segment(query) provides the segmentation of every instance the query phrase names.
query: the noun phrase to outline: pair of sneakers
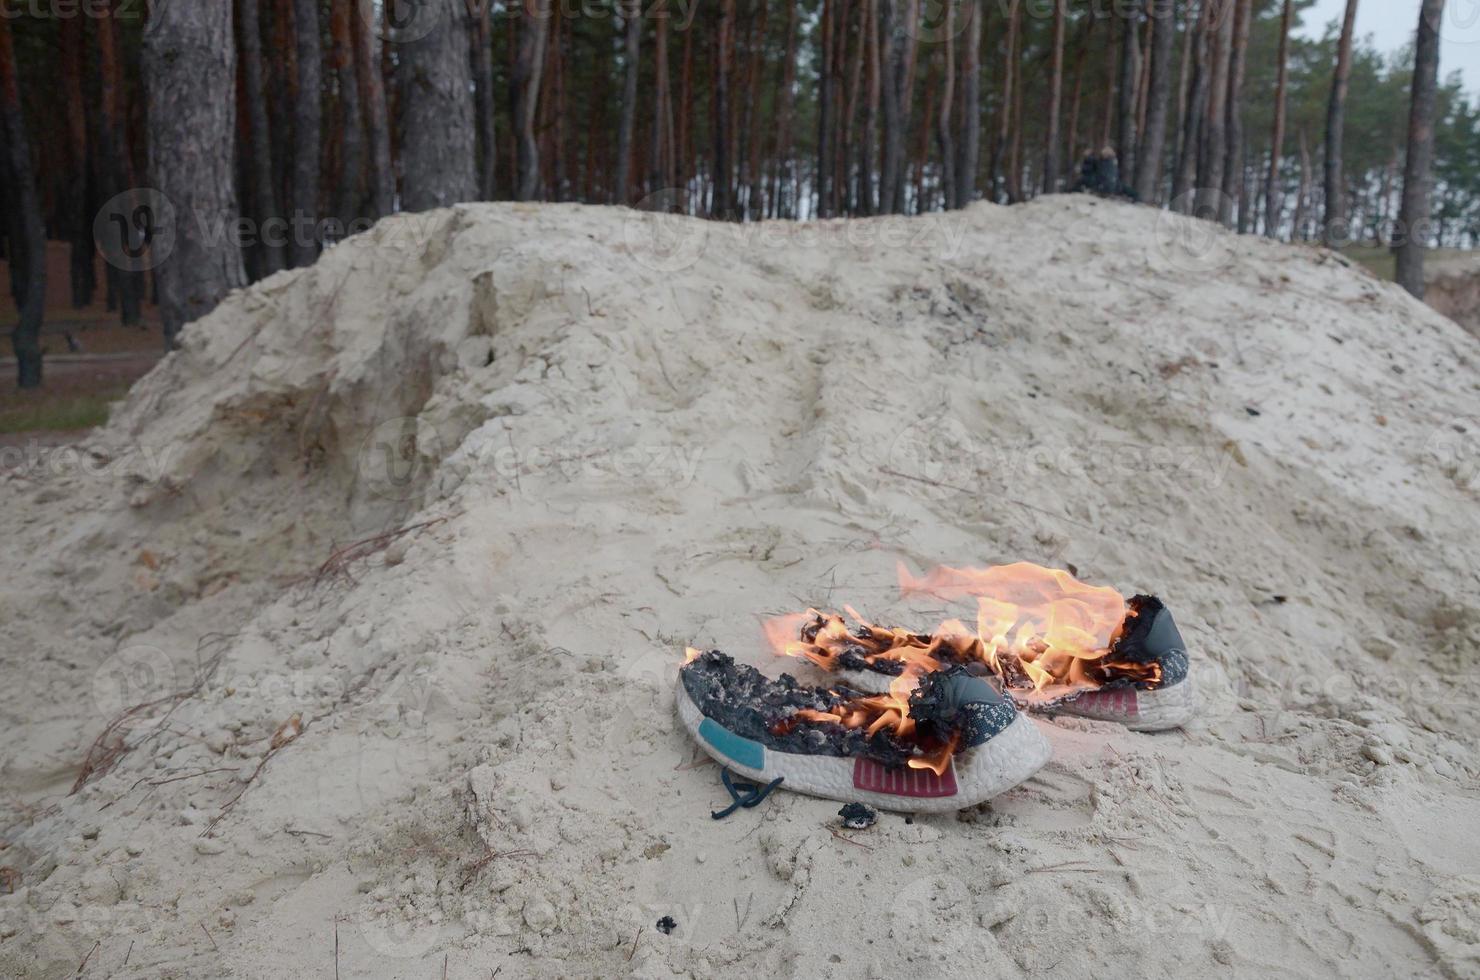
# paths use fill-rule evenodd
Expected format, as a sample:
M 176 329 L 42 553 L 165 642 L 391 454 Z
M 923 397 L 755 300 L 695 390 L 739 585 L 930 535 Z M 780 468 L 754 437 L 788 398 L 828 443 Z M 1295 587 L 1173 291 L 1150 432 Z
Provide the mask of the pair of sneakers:
M 1049 701 L 1000 692 L 989 680 L 961 664 L 924 676 L 910 695 L 908 714 L 927 731 L 913 732 L 915 742 L 934 746 L 935 752 L 908 751 L 889 733 L 899 731 L 900 719 L 881 717 L 872 724 L 812 724 L 808 721 L 833 721 L 871 701 L 859 694 L 884 692 L 897 676 L 887 665 L 850 661 L 833 665 L 843 684 L 828 688 L 806 686 L 787 674 L 773 680 L 717 651 L 691 651 L 675 687 L 678 714 L 686 729 L 716 762 L 753 780 L 817 796 L 902 812 L 948 812 L 981 803 L 1025 781 L 1046 764 L 1052 751 L 1047 740 L 1025 711 L 1115 721 L 1140 732 L 1178 728 L 1192 717 L 1194 703 L 1185 645 L 1170 613 L 1158 600 L 1138 596 L 1133 602 L 1137 613 L 1115 645 L 1116 658 L 1154 667 L 1151 680 L 1126 682 Z

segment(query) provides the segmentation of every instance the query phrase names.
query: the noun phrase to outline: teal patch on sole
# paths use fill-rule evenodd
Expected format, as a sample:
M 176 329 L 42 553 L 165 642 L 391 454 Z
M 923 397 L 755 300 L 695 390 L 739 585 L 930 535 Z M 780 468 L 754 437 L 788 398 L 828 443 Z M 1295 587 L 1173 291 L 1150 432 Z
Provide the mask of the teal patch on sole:
M 764 769 L 764 747 L 759 743 L 737 735 L 711 719 L 705 717 L 699 725 L 699 733 L 710 746 L 735 763 L 757 770 Z

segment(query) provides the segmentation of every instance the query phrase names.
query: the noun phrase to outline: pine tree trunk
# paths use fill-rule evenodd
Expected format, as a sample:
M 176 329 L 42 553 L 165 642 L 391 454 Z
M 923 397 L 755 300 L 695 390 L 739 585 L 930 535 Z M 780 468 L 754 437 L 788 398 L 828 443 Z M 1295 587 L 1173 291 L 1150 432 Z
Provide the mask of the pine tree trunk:
M 824 218 L 831 216 L 832 167 L 831 124 L 833 73 L 832 62 L 835 0 L 822 0 L 819 28 L 820 45 L 817 105 L 818 127 L 817 143 L 816 184 L 818 199 L 818 216 Z
M 1174 176 L 1172 207 L 1182 213 L 1191 214 L 1196 210 L 1196 179 L 1203 118 L 1208 85 L 1207 69 L 1208 31 L 1208 6 L 1202 5 L 1196 25 L 1189 25 L 1189 47 L 1185 53 L 1190 55 L 1190 63 L 1185 71 L 1189 78 L 1181 128 L 1181 143 L 1176 172 Z
M 1116 95 L 1121 47 L 1116 43 L 1116 26 L 1118 19 L 1115 15 L 1115 9 L 1113 5 L 1109 9 L 1110 15 L 1105 21 L 1107 35 L 1105 49 L 1104 80 L 1103 86 L 1104 100 L 1102 119 L 1097 140 L 1097 149 L 1113 148 L 1114 132 L 1118 102 Z
M 652 113 L 649 135 L 648 174 L 645 191 L 651 195 L 670 187 L 673 181 L 670 173 L 672 120 L 669 105 L 668 14 L 665 4 L 660 3 L 654 10 L 654 79 Z
M 962 33 L 962 44 L 960 130 L 956 171 L 956 198 L 953 207 L 964 208 L 975 200 L 980 151 L 981 125 L 981 39 L 984 15 L 983 0 L 965 0 L 963 15 L 966 19 Z
M 434 16 L 431 29 L 423 36 L 400 43 L 398 50 L 406 76 L 402 106 L 404 206 L 407 211 L 424 211 L 478 198 L 478 187 L 472 70 L 468 40 L 468 19 L 463 0 L 434 0 L 421 16 Z
M 1149 0 L 1148 12 L 1152 20 L 1152 40 L 1149 55 L 1150 69 L 1146 98 L 1146 122 L 1135 180 L 1136 194 L 1143 203 L 1155 205 L 1162 186 L 1162 170 L 1166 154 L 1167 125 L 1170 106 L 1176 27 L 1174 0 Z
M 91 305 L 95 286 L 94 261 L 95 252 L 88 206 L 88 124 L 84 91 L 86 34 L 83 18 L 64 18 L 59 26 L 60 62 L 63 95 L 66 102 L 66 155 L 68 171 L 65 194 L 67 232 L 70 243 L 70 263 L 69 272 L 71 301 L 74 308 L 81 309 Z
M 395 177 L 391 156 L 388 111 L 382 70 L 374 45 L 374 33 L 370 27 L 373 17 L 373 0 L 355 0 L 360 6 L 358 14 L 351 19 L 351 29 L 356 50 L 355 63 L 358 100 L 363 111 L 364 139 L 368 163 L 367 186 L 367 217 L 376 219 L 393 213 L 395 201 Z
M 904 141 L 901 95 L 904 49 L 906 34 L 902 8 L 908 4 L 908 0 L 880 0 L 880 19 L 881 55 L 880 68 L 883 128 L 879 196 L 879 212 L 885 214 L 901 213 Z
M 293 17 L 297 70 L 297 87 L 293 113 L 294 123 L 294 153 L 292 187 L 292 231 L 289 244 L 289 259 L 294 267 L 311 265 L 318 255 L 317 226 L 319 218 L 320 173 L 322 145 L 322 43 L 318 15 L 318 0 L 294 0 Z
M 1243 160 L 1247 155 L 1247 147 L 1244 152 L 1241 156 L 1241 171 L 1240 192 L 1237 229 L 1240 234 L 1248 234 L 1256 224 L 1257 192 L 1257 182 L 1254 169 Z
M 540 136 L 540 185 L 543 189 L 542 198 L 548 200 L 562 200 L 564 195 L 563 109 L 563 80 L 561 75 L 563 58 L 561 16 L 560 7 L 551 3 L 549 21 L 545 31 L 546 47 L 541 85 L 538 96 L 535 130 Z M 614 146 L 606 127 L 607 113 L 611 107 L 609 99 L 599 99 L 601 124 L 595 131 L 599 139 L 601 167 L 599 171 L 604 180 L 601 196 L 592 200 L 608 201 L 613 192 L 612 182 L 615 171 Z M 608 77 L 614 49 L 607 47 L 603 49 L 601 77 Z
M 1137 88 L 1140 76 L 1139 63 L 1140 58 L 1138 20 L 1140 0 L 1130 0 L 1116 7 L 1121 30 L 1117 96 L 1117 152 L 1122 180 L 1128 182 L 1133 180 L 1136 172 L 1137 130 L 1136 122 Z
M 620 114 L 618 123 L 617 154 L 613 186 L 613 203 L 626 204 L 631 200 L 631 180 L 634 137 L 637 109 L 637 96 L 642 22 L 641 11 L 642 0 L 624 0 L 620 7 L 624 19 L 623 46 L 624 75 Z
M 1312 188 L 1312 168 L 1310 148 L 1306 131 L 1302 128 L 1299 134 L 1301 157 L 1300 179 L 1297 191 L 1296 211 L 1293 219 L 1292 240 L 1308 240 L 1307 226 Z
M 1268 237 L 1278 238 L 1282 209 L 1281 162 L 1288 110 L 1288 54 L 1294 0 L 1284 0 L 1282 13 L 1275 100 L 1275 111 L 1266 197 L 1265 232 Z
M 845 141 L 846 105 L 845 75 L 849 34 L 850 0 L 836 0 L 834 13 L 833 52 L 832 120 L 831 147 L 832 172 L 831 181 L 831 214 L 836 215 L 845 214 L 847 205 L 847 146 Z
M 550 0 L 532 0 L 520 7 L 518 49 L 512 87 L 514 100 L 513 117 L 517 148 L 516 199 L 523 201 L 534 200 L 539 187 L 540 174 L 538 145 L 534 133 L 543 72 L 547 34 L 551 13 Z
M 268 23 L 270 42 L 264 47 L 273 57 L 265 56 L 261 63 L 266 72 L 264 83 L 268 102 L 269 132 L 278 134 L 271 146 L 274 196 L 280 209 L 291 209 L 292 203 L 293 131 L 297 84 L 296 58 L 293 40 L 292 6 L 295 0 L 259 0 L 259 15 Z M 285 268 L 289 263 L 286 238 L 282 241 Z
M 1359 0 L 1347 0 L 1344 20 L 1338 43 L 1337 60 L 1329 99 L 1326 126 L 1325 195 L 1325 218 L 1321 240 L 1330 245 L 1338 242 L 1347 236 L 1347 213 L 1343 159 L 1343 148 L 1346 98 L 1349 84 L 1354 27 Z
M 1172 121 L 1174 128 L 1170 141 L 1173 159 L 1172 166 L 1174 173 L 1179 168 L 1181 159 L 1179 151 L 1183 141 L 1183 130 L 1188 114 L 1188 105 L 1192 86 L 1194 41 L 1197 35 L 1196 22 L 1193 17 L 1196 0 L 1184 0 L 1185 15 L 1182 19 L 1182 42 L 1179 59 L 1176 114 Z
M 4 124 L 0 121 L 0 253 L 8 262 L 9 293 L 17 310 L 23 305 L 28 277 L 24 246 L 25 235 L 16 201 L 16 192 L 10 177 L 9 153 L 5 138 Z M 110 277 L 110 301 L 112 279 Z
M 772 193 L 774 217 L 795 217 L 795 194 L 790 190 L 794 185 L 794 163 L 792 155 L 792 129 L 794 114 L 798 20 L 797 0 L 787 0 L 787 26 L 781 90 L 779 94 L 776 183 Z
M 234 174 L 242 222 L 254 221 L 253 207 L 258 195 L 250 147 L 253 139 L 249 124 L 250 111 L 247 96 L 247 84 L 244 60 L 240 54 L 244 45 L 240 15 L 241 5 L 233 2 L 233 8 L 237 16 L 234 22 L 235 40 L 238 55 L 234 88 L 236 128 L 235 144 L 238 149 L 234 163 Z M 255 219 L 259 232 L 257 241 L 241 240 L 240 244 L 247 282 L 254 282 L 268 275 L 264 262 L 265 244 L 262 240 L 260 219 Z
M 746 167 L 748 181 L 746 213 L 750 220 L 761 220 L 764 216 L 764 181 L 761 150 L 763 130 L 761 96 L 762 67 L 768 28 L 768 3 L 764 0 L 756 0 L 755 42 L 750 48 L 750 60 L 747 76 L 748 93 L 746 103 L 747 156 Z
M 1013 127 L 1020 66 L 1018 54 L 1020 47 L 1022 0 L 1011 0 L 1008 16 L 1009 21 L 1004 50 L 1005 67 L 1000 118 L 999 144 L 1005 161 L 1003 178 L 1008 200 L 1015 203 L 1021 200 L 1021 174 L 1015 172 L 1012 150 L 1015 135 Z
M 675 165 L 679 176 L 678 184 L 680 191 L 680 210 L 686 213 L 698 213 L 699 207 L 689 207 L 690 185 L 694 174 L 693 123 L 692 73 L 694 38 L 697 30 L 691 26 L 683 31 L 684 41 L 681 58 L 680 81 L 678 104 L 680 108 L 677 124 L 677 145 L 680 156 Z
M 711 217 L 727 220 L 733 217 L 731 192 L 733 159 L 729 121 L 731 113 L 731 96 L 730 92 L 735 11 L 735 0 L 721 0 L 721 12 L 717 37 L 714 82 L 714 111 L 712 123 L 714 150 L 713 194 L 711 204 Z
M 10 178 L 9 152 L 5 138 L 4 122 L 0 119 L 0 255 L 7 263 L 7 280 L 12 301 L 18 310 L 25 295 L 27 276 L 23 244 L 25 237 L 16 203 L 16 191 Z
M 760 5 L 759 0 L 748 0 L 743 38 L 739 29 L 739 10 L 738 5 L 735 35 L 735 57 L 733 62 L 732 91 L 739 97 L 732 98 L 730 115 L 727 121 L 730 127 L 732 152 L 734 156 L 733 208 L 736 221 L 744 221 L 748 208 L 746 196 L 749 180 L 749 157 L 748 153 L 750 124 L 754 107 L 750 95 L 753 76 L 750 53 L 753 49 L 757 9 Z
M 951 208 L 956 196 L 955 151 L 952 128 L 952 113 L 956 80 L 954 25 L 955 3 L 946 3 L 944 13 L 944 41 L 942 45 L 943 69 L 942 94 L 937 123 L 937 134 L 941 159 L 941 186 L 945 208 Z
M 1136 172 L 1124 175 L 1128 187 L 1134 187 L 1136 177 L 1139 172 L 1142 148 L 1144 144 L 1153 48 L 1154 17 L 1148 15 L 1140 40 L 1140 71 L 1137 83 L 1135 153 L 1137 168 Z M 1148 6 L 1153 6 L 1157 0 L 1142 0 L 1141 12 L 1146 13 Z
M 1060 121 L 1063 90 L 1066 13 L 1065 5 L 1069 0 L 1054 0 L 1051 52 L 1050 83 L 1043 188 L 1045 195 L 1058 192 L 1060 175 L 1062 168 L 1060 160 Z
M 1208 103 L 1204 126 L 1204 138 L 1199 167 L 1196 215 L 1207 220 L 1217 220 L 1221 212 L 1222 191 L 1227 153 L 1227 134 L 1228 88 L 1235 17 L 1234 12 L 1235 0 L 1209 0 L 1214 12 L 1209 37 L 1211 66 L 1208 83 Z
M 1246 70 L 1246 58 L 1251 26 L 1253 0 L 1237 0 L 1226 116 L 1227 143 L 1220 209 L 1220 220 L 1226 227 L 1233 227 L 1235 201 L 1243 202 L 1244 167 L 1243 162 L 1244 142 L 1242 112 L 1243 89 Z
M 743 221 L 745 207 L 742 195 L 747 179 L 745 169 L 746 134 L 744 129 L 745 103 L 748 86 L 747 64 L 742 55 L 748 47 L 754 24 L 754 0 L 752 0 L 750 15 L 746 19 L 745 42 L 741 40 L 738 2 L 731 29 L 729 63 L 731 69 L 729 110 L 725 120 L 729 135 L 728 143 L 731 155 L 730 172 L 730 203 L 732 220 Z M 834 147 L 837 141 L 835 112 Z
M 1265 234 L 1264 221 L 1268 207 L 1267 195 L 1268 187 L 1257 167 L 1250 166 L 1250 185 L 1253 189 L 1252 195 L 1253 201 L 1249 224 L 1253 234 Z
M 898 86 L 896 97 L 899 137 L 899 162 L 894 189 L 894 213 L 906 213 L 908 199 L 905 149 L 912 122 L 920 20 L 920 0 L 903 0 L 899 10 L 900 19 L 896 28 L 900 33 L 900 59 L 897 66 L 896 79 Z M 929 118 L 928 106 L 924 115 Z
M 857 117 L 862 88 L 863 60 L 866 47 L 864 24 L 867 16 L 865 0 L 855 0 L 848 8 L 848 17 L 840 23 L 839 49 L 841 66 L 845 61 L 848 65 L 848 84 L 841 94 L 843 106 L 840 123 L 839 150 L 836 165 L 839 206 L 844 214 L 855 214 L 859 212 L 858 193 L 854 163 L 857 155 Z M 850 22 L 856 18 L 859 26 L 851 48 L 851 61 L 849 53 Z
M 1417 34 L 1408 139 L 1408 150 L 1400 216 L 1400 244 L 1396 247 L 1397 282 L 1421 301 L 1425 293 L 1424 269 L 1425 253 L 1432 233 L 1428 226 L 1431 219 L 1431 174 L 1435 143 L 1434 122 L 1437 93 L 1440 30 L 1444 9 L 1444 0 L 1423 0 Z
M 903 150 L 910 133 L 910 117 L 915 107 L 915 70 L 919 24 L 919 0 L 894 0 L 893 28 L 896 58 L 894 64 L 894 115 L 895 119 L 894 148 L 895 161 L 891 213 L 903 215 L 909 195 L 906 191 L 907 165 Z
M 336 127 L 340 136 L 340 153 L 334 213 L 345 226 L 344 235 L 354 230 L 363 217 L 366 197 L 364 126 L 357 83 L 356 58 L 352 24 L 357 15 L 354 7 L 357 0 L 331 0 L 332 57 L 338 92 Z
M 928 159 L 933 127 L 932 123 L 935 112 L 936 78 L 935 59 L 927 58 L 924 82 L 924 91 L 925 97 L 914 166 L 915 213 L 923 213 L 926 209 L 925 171 Z
M 40 344 L 40 333 L 44 316 L 46 285 L 46 238 L 31 151 L 31 144 L 22 107 L 9 15 L 0 15 L 0 133 L 5 148 L 4 170 L 10 189 L 10 206 L 15 209 L 20 238 L 10 237 L 10 262 L 22 261 L 17 251 L 24 250 L 25 278 L 19 282 L 21 295 L 16 296 L 19 318 L 10 335 L 13 353 L 17 361 L 17 386 L 22 389 L 39 387 L 43 379 L 43 356 Z
M 823 56 L 824 63 L 830 64 L 829 81 L 827 149 L 829 165 L 827 169 L 827 214 L 834 216 L 841 215 L 845 193 L 843 172 L 846 168 L 845 149 L 843 145 L 844 87 L 844 70 L 846 62 L 847 30 L 849 0 L 833 0 L 830 18 L 831 22 L 830 42 Z
M 581 189 L 576 198 L 587 203 L 596 199 L 595 190 L 598 173 L 597 154 L 600 134 L 604 126 L 606 99 L 587 99 L 586 103 L 585 124 L 585 148 L 582 170 Z M 601 78 L 605 75 L 605 61 L 603 57 L 598 63 L 596 74 Z M 604 53 L 607 49 L 604 45 L 600 50 Z M 552 3 L 552 10 L 558 9 Z
M 211 312 L 230 290 L 244 285 L 245 276 L 240 249 L 230 231 L 238 216 L 234 171 L 236 53 L 230 4 L 172 4 L 155 7 L 144 39 L 143 64 L 147 84 L 150 185 L 171 200 L 176 212 L 171 253 L 153 267 L 167 349 L 174 349 L 183 326 Z
M 874 168 L 878 131 L 881 94 L 881 54 L 879 40 L 879 0 L 864 0 L 862 28 L 867 77 L 863 134 L 858 153 L 858 188 L 856 196 L 861 213 L 868 215 L 877 214 L 879 210 Z
M 681 180 L 679 173 L 679 146 L 676 135 L 671 79 L 666 42 L 662 60 L 662 153 L 663 165 L 661 187 L 677 187 Z M 666 24 L 664 34 L 666 40 Z
M 998 98 L 992 96 L 990 100 L 991 108 L 986 125 L 987 141 L 986 183 L 985 196 L 994 203 L 1000 203 L 1003 197 L 1002 184 L 1002 162 L 1004 149 L 1001 134 L 1002 129 L 1001 120 L 1007 109 Z M 1005 87 L 1008 59 L 999 47 L 997 37 L 1004 36 L 1005 32 L 998 30 L 995 34 L 989 61 L 992 66 L 990 79 L 988 83 L 990 91 L 999 92 Z
M 1089 53 L 1087 41 L 1089 34 L 1087 30 L 1084 43 L 1080 47 L 1075 60 L 1074 80 L 1070 102 L 1069 120 L 1065 144 L 1065 156 L 1071 168 L 1077 165 L 1076 155 L 1080 147 L 1080 126 L 1084 76 Z M 1063 165 L 1061 164 L 1059 175 L 1061 183 L 1063 176 Z
M 139 182 L 135 179 L 127 123 L 126 83 L 121 60 L 119 28 L 119 0 L 112 0 L 110 15 L 96 20 L 99 76 L 101 84 L 101 112 L 99 118 L 98 156 L 103 196 L 108 199 L 137 192 Z M 105 258 L 109 259 L 108 279 L 113 291 L 122 325 L 140 324 L 143 285 L 138 275 L 125 267 L 113 250 L 139 246 L 139 241 L 110 241 L 105 241 Z M 125 207 L 126 211 L 133 214 L 135 207 Z
M 541 109 L 549 125 L 548 141 L 551 147 L 549 199 L 559 202 L 570 199 L 568 161 L 569 155 L 567 122 L 569 117 L 567 79 L 570 18 L 563 15 L 560 7 L 552 6 L 552 22 L 548 30 L 549 40 L 546 58 L 546 77 L 545 98 L 549 103 L 549 109 Z
M 265 230 L 268 222 L 280 219 L 275 187 L 271 153 L 272 139 L 263 74 L 260 9 L 258 0 L 237 0 L 240 24 L 242 73 L 249 137 L 249 144 L 245 149 L 248 156 L 253 199 L 252 210 L 259 227 Z M 270 275 L 285 268 L 284 250 L 279 235 L 259 234 L 262 276 Z
M 391 160 L 391 122 L 386 104 L 385 79 L 374 44 L 374 32 L 369 29 L 374 13 L 370 6 L 372 0 L 355 0 L 360 6 L 360 14 L 348 22 L 355 44 L 355 84 L 360 90 L 360 107 L 364 115 L 364 137 L 367 165 L 366 181 L 367 217 L 375 219 L 384 218 L 395 210 L 395 168 Z
M 331 7 L 323 11 L 326 15 L 323 23 L 327 44 L 322 50 L 321 80 L 322 84 L 320 168 L 319 176 L 321 217 L 317 239 L 323 248 L 335 243 L 339 236 L 339 207 L 342 198 L 344 126 L 345 121 L 338 86 L 338 69 L 333 39 L 333 11 Z M 250 195 L 249 188 L 243 194 Z
M 486 201 L 496 198 L 498 149 L 496 123 L 496 110 L 497 102 L 494 88 L 491 9 L 493 0 L 473 0 L 476 4 L 469 31 L 473 47 L 473 65 L 475 96 L 475 124 L 478 156 L 477 173 L 478 199 Z
M 1015 82 L 1013 89 L 1009 127 L 1008 167 L 1007 188 L 1010 200 L 1016 203 L 1026 199 L 1023 177 L 1023 150 L 1024 128 L 1022 124 L 1025 85 L 1022 81 L 1023 54 L 1025 39 L 1021 23 L 1021 5 L 1017 10 L 1017 29 L 1015 33 L 1015 45 L 1010 55 Z

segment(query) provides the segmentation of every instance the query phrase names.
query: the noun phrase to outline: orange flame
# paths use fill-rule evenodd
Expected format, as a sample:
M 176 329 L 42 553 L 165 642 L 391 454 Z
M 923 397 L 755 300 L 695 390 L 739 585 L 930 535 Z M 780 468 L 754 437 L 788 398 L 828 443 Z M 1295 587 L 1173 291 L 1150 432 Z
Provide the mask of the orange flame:
M 903 663 L 903 670 L 891 684 L 890 698 L 905 705 L 920 676 L 953 663 L 981 661 L 1021 700 L 1044 702 L 1098 687 L 1116 677 L 1153 682 L 1160 678 L 1158 665 L 1117 662 L 1109 656 L 1129 614 L 1126 599 L 1113 588 L 1083 584 L 1068 572 L 1023 562 L 979 569 L 940 567 L 918 578 L 901 563 L 897 572 L 903 596 L 927 595 L 947 601 L 976 600 L 976 630 L 955 619 L 948 619 L 929 635 L 871 625 L 850 606 L 844 609 L 857 624 L 851 631 L 840 616 L 812 610 L 776 618 L 765 623 L 765 633 L 778 654 L 806 658 L 828 670 L 892 661 Z
M 931 638 L 867 624 L 852 607 L 845 607 L 849 615 L 860 624 L 858 629 L 876 634 L 872 644 L 879 650 L 890 648 L 904 665 L 886 693 L 852 699 L 830 713 L 806 709 L 795 712 L 787 725 L 801 722 L 832 724 L 864 729 L 870 737 L 885 729 L 904 741 L 916 736 L 916 722 L 909 714 L 909 699 L 922 677 L 942 666 L 929 652 Z M 828 670 L 837 670 L 837 657 L 857 640 L 841 617 L 810 609 L 805 612 L 782 615 L 763 621 L 761 628 L 776 654 L 809 660 Z M 954 751 L 955 743 L 943 749 L 930 748 L 923 756 L 909 760 L 909 766 L 943 772 Z M 968 634 L 966 626 L 958 623 L 959 633 Z

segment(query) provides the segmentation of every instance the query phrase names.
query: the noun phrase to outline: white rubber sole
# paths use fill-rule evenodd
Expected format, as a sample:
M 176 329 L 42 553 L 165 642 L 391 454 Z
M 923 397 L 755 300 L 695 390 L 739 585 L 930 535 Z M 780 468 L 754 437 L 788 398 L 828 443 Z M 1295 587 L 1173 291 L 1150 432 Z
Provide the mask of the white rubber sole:
M 1182 727 L 1195 716 L 1196 699 L 1190 676 L 1175 685 L 1150 691 L 1123 688 L 1106 691 L 1087 692 L 1072 700 L 1049 707 L 1016 704 L 1020 711 L 1025 710 L 1050 716 L 1064 715 L 1119 723 L 1131 730 L 1143 732 L 1163 731 Z M 867 693 L 885 693 L 893 677 L 872 671 L 840 670 L 836 675 L 848 686 Z
M 780 752 L 731 732 L 703 715 L 679 678 L 675 693 L 677 712 L 686 729 L 710 756 L 730 770 L 763 784 L 784 776 L 782 788 L 844 802 L 861 802 L 880 809 L 910 813 L 951 812 L 979 804 L 1024 782 L 1048 762 L 1051 752 L 1049 744 L 1032 719 L 1021 713 L 1001 732 L 982 745 L 958 753 L 941 777 L 928 770 L 889 770 L 872 760 Z
M 1165 731 L 1181 727 L 1193 719 L 1197 699 L 1189 676 L 1173 686 L 1147 691 L 1125 688 L 1107 691 L 1087 692 L 1074 700 L 1042 710 L 1044 714 L 1073 716 L 1120 723 L 1131 730 L 1141 732 Z

